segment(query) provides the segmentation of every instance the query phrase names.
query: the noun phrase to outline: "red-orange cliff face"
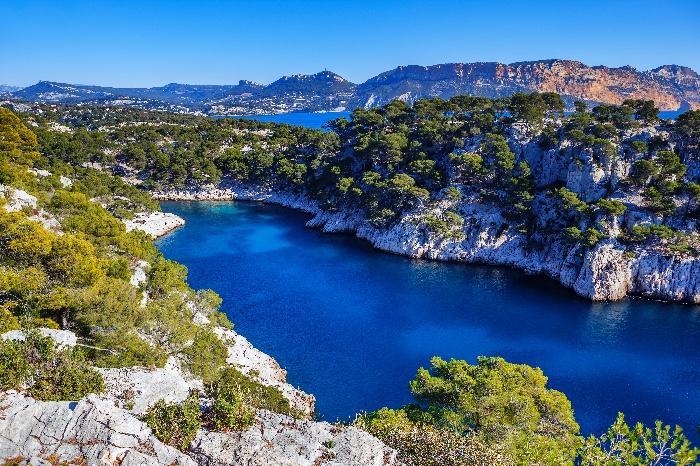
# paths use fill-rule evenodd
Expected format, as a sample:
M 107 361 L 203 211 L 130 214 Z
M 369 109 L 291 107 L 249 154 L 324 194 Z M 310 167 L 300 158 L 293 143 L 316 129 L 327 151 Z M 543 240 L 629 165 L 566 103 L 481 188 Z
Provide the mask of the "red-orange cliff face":
M 410 66 L 400 67 L 377 76 L 358 86 L 358 104 L 365 105 L 369 102 L 373 105 L 381 104 L 396 98 L 412 101 L 418 98 L 436 96 L 447 98 L 457 94 L 467 94 L 500 97 L 509 95 L 515 92 L 550 91 L 559 93 L 571 99 L 618 104 L 628 98 L 654 100 L 661 110 L 675 110 L 683 106 L 700 109 L 700 76 L 690 68 L 673 65 L 666 65 L 650 71 L 639 71 L 631 67 L 611 68 L 601 66 L 591 67 L 577 61 L 561 60 L 546 60 L 508 64 L 490 63 L 463 63 L 428 66 Z

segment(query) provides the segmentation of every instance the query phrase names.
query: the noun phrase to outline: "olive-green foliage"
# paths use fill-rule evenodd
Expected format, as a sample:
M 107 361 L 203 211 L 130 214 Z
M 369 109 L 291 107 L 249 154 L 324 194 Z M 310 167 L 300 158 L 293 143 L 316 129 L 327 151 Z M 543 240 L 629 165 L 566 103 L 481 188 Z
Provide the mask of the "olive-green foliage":
M 462 361 L 433 358 L 431 370 L 420 368 L 410 387 L 419 404 L 397 409 L 383 408 L 375 412 L 358 415 L 353 425 L 374 435 L 390 446 L 398 450 L 399 458 L 410 465 L 503 465 L 600 466 L 693 465 L 700 454 L 700 449 L 694 448 L 678 426 L 674 429 L 657 421 L 653 429 L 639 424 L 629 427 L 621 413 L 610 429 L 599 437 L 581 437 L 569 402 L 562 393 L 546 388 L 547 379 L 538 368 L 507 363 L 502 358 L 480 358 L 475 366 Z
M 439 216 L 431 214 L 423 217 L 426 227 L 434 234 L 445 239 L 460 240 L 464 238 L 464 234 L 463 230 L 464 220 L 457 213 L 450 211 L 445 211 Z
M 42 326 L 69 328 L 91 343 L 85 354 L 91 363 L 103 366 L 162 366 L 169 355 L 181 353 L 185 364 L 199 376 L 208 379 L 219 369 L 225 356 L 224 344 L 207 329 L 201 329 L 193 323 L 188 299 L 208 315 L 213 323 L 230 327 L 230 323 L 218 309 L 221 300 L 212 292 L 193 293 L 186 284 L 186 268 L 159 256 L 147 235 L 137 232 L 127 233 L 123 224 L 114 215 L 129 216 L 136 210 L 156 208 L 157 204 L 146 194 L 104 172 L 70 166 L 81 161 L 94 161 L 100 151 L 109 145 L 105 136 L 94 137 L 85 128 L 63 138 L 50 131 L 40 131 L 39 144 L 50 156 L 44 159 L 36 152 L 37 138 L 12 112 L 0 108 L 0 171 L 3 181 L 28 190 L 38 198 L 40 205 L 58 218 L 65 234 L 60 235 L 27 218 L 27 213 L 0 211 L 0 327 L 4 330 Z M 75 181 L 69 189 L 63 188 L 55 176 L 38 180 L 26 170 L 33 164 L 67 174 Z M 138 259 L 149 262 L 147 283 L 137 288 L 129 283 L 131 268 Z M 147 306 L 142 305 L 144 289 L 149 294 Z M 91 201 L 91 197 L 98 197 L 108 208 Z M 72 359 L 60 364 L 68 372 Z M 183 352 L 194 341 L 195 351 Z M 63 369 L 57 368 L 57 377 L 63 377 Z M 73 389 L 70 381 L 66 379 L 66 389 Z M 70 148 L 83 147 L 74 154 Z
M 600 209 L 605 213 L 610 215 L 617 216 L 622 215 L 626 210 L 625 204 L 620 201 L 612 199 L 607 199 L 603 198 L 598 201 L 596 205 L 597 208 Z
M 50 401 L 77 400 L 89 393 L 99 393 L 105 388 L 101 374 L 90 367 L 81 349 L 77 348 L 56 348 L 52 340 L 33 332 L 28 332 L 24 341 L 0 341 L 0 388 L 5 389 L 27 389 L 30 395 L 36 399 Z
M 624 238 L 627 242 L 634 243 L 642 243 L 652 241 L 659 243 L 672 253 L 683 256 L 690 256 L 697 257 L 700 253 L 700 243 L 697 236 L 688 234 L 665 225 L 634 225 Z
M 255 417 L 255 411 L 248 398 L 246 393 L 237 386 L 228 386 L 216 389 L 208 416 L 208 420 L 211 428 L 218 431 L 226 431 L 231 430 L 242 431 L 247 429 L 254 423 Z
M 221 339 L 209 329 L 205 328 L 201 328 L 197 332 L 194 337 L 192 344 L 184 349 L 182 353 L 186 358 L 185 366 L 192 374 L 201 379 L 206 383 L 211 382 L 218 378 L 220 368 L 225 365 L 228 354 L 227 348 Z
M 255 419 L 255 409 L 263 409 L 284 414 L 292 415 L 296 414 L 291 408 L 289 402 L 278 389 L 260 384 L 252 378 L 242 373 L 230 365 L 221 370 L 216 381 L 207 385 L 207 396 L 212 400 L 210 409 L 206 413 L 205 418 L 207 425 L 214 430 L 244 430 L 251 426 Z
M 567 238 L 571 240 L 574 243 L 582 243 L 589 248 L 594 246 L 606 236 L 603 233 L 592 227 L 582 231 L 578 228 L 573 226 L 565 229 L 564 232 Z
M 491 447 L 484 445 L 474 434 L 463 435 L 447 428 L 441 428 L 434 425 L 418 421 L 411 420 L 405 409 L 393 410 L 386 407 L 374 412 L 360 415 L 354 420 L 353 426 L 370 433 L 398 452 L 399 460 L 411 465 L 432 466 L 509 466 L 514 464 L 511 459 L 501 453 L 497 447 Z
M 217 381 L 209 386 L 208 395 L 214 399 L 220 398 L 227 399 L 232 399 L 239 394 L 244 398 L 249 405 L 255 408 L 263 409 L 284 414 L 294 414 L 287 399 L 281 393 L 277 388 L 263 385 L 232 367 L 228 366 L 221 370 Z
M 592 436 L 588 437 L 580 450 L 577 464 L 581 466 L 636 466 L 659 465 L 688 466 L 695 465 L 700 455 L 700 449 L 693 447 L 679 426 L 673 429 L 669 426 L 657 421 L 653 427 L 648 427 L 638 423 L 633 426 L 628 425 L 623 414 L 619 413 L 616 420 L 607 432 L 598 437 Z
M 167 444 L 181 450 L 186 450 L 194 438 L 202 423 L 202 415 L 199 398 L 195 395 L 190 395 L 186 400 L 180 403 L 169 403 L 163 400 L 159 400 L 156 404 L 149 408 L 144 417 L 146 424 L 152 429 L 153 433 L 158 439 Z
M 517 464 L 527 460 L 533 463 L 559 465 L 571 462 L 578 440 L 579 427 L 574 418 L 570 403 L 564 394 L 546 387 L 547 379 L 540 369 L 508 363 L 500 358 L 480 358 L 475 366 L 459 360 L 445 361 L 436 357 L 431 360 L 432 366 L 430 370 L 421 368 L 409 387 L 418 401 L 426 406 L 426 410 L 420 412 L 419 417 L 423 422 L 461 432 L 472 432 L 487 445 L 500 445 Z

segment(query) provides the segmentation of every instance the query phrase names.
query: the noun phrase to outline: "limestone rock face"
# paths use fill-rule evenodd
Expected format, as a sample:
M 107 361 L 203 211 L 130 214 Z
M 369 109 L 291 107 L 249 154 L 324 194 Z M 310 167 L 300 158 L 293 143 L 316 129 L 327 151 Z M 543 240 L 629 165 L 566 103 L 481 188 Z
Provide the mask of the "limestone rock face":
M 185 224 L 184 219 L 172 213 L 158 212 L 137 213 L 132 220 L 124 220 L 127 231 L 138 230 L 145 232 L 154 238 L 160 237 Z
M 58 347 L 65 346 L 71 347 L 77 345 L 77 336 L 71 331 L 46 328 L 38 328 L 37 331 L 43 336 L 52 338 Z M 14 330 L 3 333 L 0 337 L 4 340 L 12 340 L 23 341 L 26 337 L 24 331 L 20 330 Z
M 157 193 L 155 197 L 162 199 L 183 200 L 254 200 L 279 204 L 305 211 L 313 215 L 306 225 L 327 232 L 349 232 L 368 241 L 378 249 L 412 257 L 440 260 L 513 266 L 529 273 L 549 276 L 583 296 L 595 301 L 618 300 L 633 294 L 668 300 L 700 303 L 700 258 L 682 259 L 667 257 L 659 251 L 635 250 L 630 258 L 625 256 L 623 246 L 615 240 L 604 241 L 585 255 L 576 247 L 554 239 L 544 238 L 544 247 L 540 250 L 529 249 L 524 235 L 503 227 L 507 223 L 497 208 L 467 198 L 460 202 L 456 209 L 465 220 L 463 229 L 464 240 L 434 238 L 420 226 L 419 216 L 428 213 L 425 209 L 418 209 L 405 215 L 389 229 L 377 229 L 367 222 L 360 213 L 351 211 L 329 212 L 323 210 L 312 200 L 301 195 L 275 191 L 272 186 L 251 187 L 226 182 L 219 186 L 201 187 Z M 571 182 L 570 188 L 578 189 L 581 198 L 598 199 L 601 184 L 611 182 L 629 170 L 629 163 L 622 160 L 601 165 L 603 174 L 591 172 L 586 181 L 570 176 L 570 162 L 558 160 L 561 155 L 535 148 L 524 135 L 510 136 L 524 145 L 515 153 L 529 153 L 530 162 L 549 168 L 541 170 L 546 176 L 540 180 L 544 185 L 557 181 L 564 183 Z M 630 208 L 628 216 L 636 216 L 636 209 Z
M 0 185 L 0 197 L 5 198 L 6 204 L 3 206 L 6 211 L 11 212 L 19 211 L 25 208 L 33 209 L 37 209 L 37 198 L 34 196 L 22 190 L 9 187 L 10 186 Z
M 184 466 L 204 465 L 277 466 L 398 466 L 395 452 L 371 435 L 351 427 L 337 427 L 324 422 L 302 421 L 283 415 L 261 410 L 257 412 L 255 425 L 243 432 L 213 432 L 201 429 L 187 451 L 181 452 L 159 441 L 152 433 L 149 427 L 131 412 L 115 406 L 111 397 L 90 395 L 76 402 L 41 402 L 12 391 L 0 394 L 0 459 L 15 459 L 23 464 L 40 465 L 56 464 L 56 461 L 74 461 L 78 464 L 139 466 L 143 465 Z M 123 374 L 113 373 L 116 381 Z
M 182 465 L 193 466 L 197 463 L 182 453 L 158 441 L 144 423 L 126 411 L 115 407 L 111 401 L 92 395 L 77 402 L 41 402 L 17 393 L 10 392 L 0 395 L 0 459 L 22 457 L 30 464 L 41 464 L 41 460 L 51 457 L 66 461 L 81 459 L 88 465 L 113 464 L 134 466 L 147 465 Z
M 105 383 L 105 396 L 112 399 L 115 404 L 136 414 L 143 414 L 153 405 L 161 399 L 170 402 L 180 402 L 186 399 L 192 387 L 183 377 L 181 373 L 173 367 L 167 367 L 162 369 L 151 369 L 135 367 L 121 368 L 97 369 L 103 376 Z
M 214 330 L 219 336 L 227 342 L 228 352 L 227 362 L 237 368 L 242 372 L 252 377 L 262 384 L 277 388 L 290 403 L 291 407 L 309 417 L 313 417 L 315 406 L 315 397 L 296 388 L 286 382 L 286 373 L 273 358 L 254 347 L 246 338 L 234 331 L 219 327 Z
M 252 466 L 385 466 L 398 465 L 395 451 L 387 447 L 373 436 L 352 427 L 339 428 L 324 422 L 301 421 L 279 414 L 259 410 L 255 425 L 243 432 L 217 432 L 199 431 L 189 450 L 189 454 L 199 465 L 208 466 L 241 465 Z

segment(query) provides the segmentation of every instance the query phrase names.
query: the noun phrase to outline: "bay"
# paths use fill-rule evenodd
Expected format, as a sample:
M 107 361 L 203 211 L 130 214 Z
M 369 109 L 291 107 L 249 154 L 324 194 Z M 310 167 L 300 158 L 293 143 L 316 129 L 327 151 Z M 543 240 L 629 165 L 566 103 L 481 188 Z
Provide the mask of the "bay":
M 700 413 L 700 306 L 664 303 L 634 297 L 618 303 L 590 303 L 551 280 L 497 267 L 414 260 L 376 251 L 366 243 L 348 235 L 330 235 L 304 227 L 309 215 L 281 207 L 247 202 L 165 202 L 162 208 L 186 218 L 186 226 L 156 242 L 165 256 L 188 266 L 190 284 L 196 288 L 212 288 L 224 298 L 223 308 L 240 332 L 259 348 L 277 359 L 288 371 L 288 381 L 317 397 L 317 411 L 325 420 L 350 419 L 356 412 L 385 406 L 398 407 L 412 400 L 407 385 L 419 366 L 427 366 L 432 355 L 475 362 L 478 355 L 499 355 L 510 361 L 541 367 L 554 387 L 568 395 L 584 433 L 599 433 L 612 423 L 618 410 L 624 412 L 631 421 L 680 423 L 691 438 L 697 439 Z

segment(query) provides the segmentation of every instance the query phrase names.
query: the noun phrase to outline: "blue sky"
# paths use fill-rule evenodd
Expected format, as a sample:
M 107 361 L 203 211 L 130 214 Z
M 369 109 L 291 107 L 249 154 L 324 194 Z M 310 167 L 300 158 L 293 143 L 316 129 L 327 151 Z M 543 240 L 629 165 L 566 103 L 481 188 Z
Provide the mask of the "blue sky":
M 450 62 L 491 61 L 509 62 L 551 58 L 571 58 L 593 65 L 621 66 L 628 64 L 643 70 L 670 63 L 687 65 L 700 72 L 700 0 L 628 1 L 541 1 L 537 2 L 404 0 L 286 1 L 135 1 L 3 0 L 0 4 L 0 84 L 28 85 L 40 80 L 119 86 L 158 86 L 169 82 L 223 84 L 245 79 L 268 83 L 285 74 L 316 72 L 328 68 L 357 83 L 401 64 L 432 64 Z

